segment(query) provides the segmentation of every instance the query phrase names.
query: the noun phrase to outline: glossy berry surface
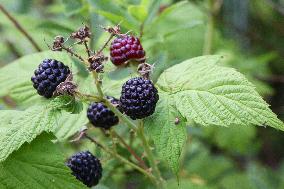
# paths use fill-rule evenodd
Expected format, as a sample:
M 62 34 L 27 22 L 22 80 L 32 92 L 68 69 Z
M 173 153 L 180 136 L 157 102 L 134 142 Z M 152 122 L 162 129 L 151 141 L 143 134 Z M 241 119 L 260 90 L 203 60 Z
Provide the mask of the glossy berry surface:
M 86 185 L 86 186 L 91 187 L 97 185 L 102 176 L 102 167 L 100 161 L 93 155 L 88 151 L 84 151 L 86 152 L 80 152 L 70 157 L 66 164 L 72 171 L 72 173 L 75 177 Z
M 144 79 L 141 77 L 137 77 L 129 80 L 127 82 L 123 84 L 122 89 L 120 100 L 120 104 L 121 108 L 125 114 L 129 116 L 133 119 L 140 119 L 144 118 L 153 114 L 155 110 L 156 104 L 159 99 L 158 91 L 150 80 Z
M 58 85 L 62 82 L 64 82 L 70 73 L 69 67 L 65 65 L 61 62 L 53 59 L 46 59 L 42 61 L 42 62 L 34 72 L 34 74 L 31 78 L 32 83 L 33 81 L 33 86 L 37 91 L 38 94 L 47 98 L 51 98 Z
M 129 35 L 123 35 L 116 38 L 116 39 L 112 41 L 110 48 L 110 59 L 114 65 L 121 65 L 126 62 L 132 59 L 137 61 L 140 63 L 146 62 L 145 61 L 145 51 L 144 51 L 139 39 L 136 37 Z
M 99 102 L 95 102 L 91 104 L 90 104 L 87 111 L 87 116 L 90 122 L 96 127 L 100 127 L 106 129 L 108 129 L 117 124 L 118 124 L 119 120 L 119 119 L 111 110 L 101 103 Z M 115 103 L 111 101 L 117 101 L 116 99 L 112 97 L 108 97 L 111 103 Z

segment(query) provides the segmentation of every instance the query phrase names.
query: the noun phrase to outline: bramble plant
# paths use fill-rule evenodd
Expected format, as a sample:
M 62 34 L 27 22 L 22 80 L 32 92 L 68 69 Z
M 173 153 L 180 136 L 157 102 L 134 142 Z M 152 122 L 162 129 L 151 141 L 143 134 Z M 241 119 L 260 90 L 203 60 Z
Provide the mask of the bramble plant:
M 152 80 L 152 73 L 155 68 L 154 62 L 148 62 L 147 51 L 143 47 L 143 42 L 131 32 L 123 33 L 119 24 L 113 27 L 101 27 L 109 35 L 98 50 L 92 50 L 89 44 L 95 37 L 88 26 L 84 26 L 73 32 L 66 38 L 60 35 L 56 36 L 52 44 L 48 44 L 50 50 L 26 56 L 0 69 L 0 79 L 1 95 L 9 95 L 28 108 L 21 110 L 1 110 L 0 139 L 0 188 L 84 188 L 96 186 L 104 176 L 104 170 L 108 165 L 103 161 L 99 160 L 102 155 L 107 155 L 118 160 L 127 168 L 136 170 L 147 179 L 157 188 L 166 188 L 167 179 L 161 171 L 161 165 L 160 161 L 165 162 L 175 175 L 179 179 L 180 158 L 187 139 L 187 127 L 194 124 L 198 126 L 222 126 L 227 127 L 236 126 L 268 126 L 284 131 L 284 125 L 270 109 L 268 105 L 256 91 L 254 86 L 243 75 L 232 68 L 219 65 L 223 58 L 219 55 L 208 55 L 196 57 L 182 62 L 166 69 L 159 75 L 158 79 Z M 79 147 L 76 153 L 64 159 L 62 141 L 66 141 L 73 146 L 80 144 L 86 145 L 86 150 L 82 151 Z M 103 133 L 106 140 L 102 140 L 93 133 L 95 129 Z M 114 73 L 124 73 L 123 77 L 112 79 Z M 118 144 L 128 152 L 128 156 L 117 149 Z M 115 128 L 124 128 L 123 133 Z M 13 176 L 10 171 L 16 172 Z M 15 70 L 20 71 L 14 75 Z

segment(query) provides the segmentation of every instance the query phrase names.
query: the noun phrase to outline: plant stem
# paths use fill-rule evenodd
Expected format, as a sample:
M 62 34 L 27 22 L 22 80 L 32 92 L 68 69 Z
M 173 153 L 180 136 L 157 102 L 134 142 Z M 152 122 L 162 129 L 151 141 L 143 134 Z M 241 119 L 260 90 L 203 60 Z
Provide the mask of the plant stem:
M 112 145 L 113 151 L 117 153 L 116 142 L 116 138 L 117 138 L 115 133 L 113 132 L 116 132 L 112 129 L 110 129 L 110 136 L 112 140 Z
M 112 110 L 110 111 L 112 111 L 123 121 L 127 124 L 128 127 L 129 125 L 129 128 L 134 130 L 135 132 L 137 129 L 137 127 L 135 123 L 134 123 L 123 114 L 112 104 L 106 99 L 103 100 L 105 101 L 103 101 L 106 106 Z
M 81 100 L 86 101 L 99 102 L 103 99 L 101 97 L 87 94 L 83 94 L 78 91 L 76 91 L 74 95 L 81 99 Z
M 98 50 L 99 51 L 95 54 L 99 54 L 103 51 L 104 47 L 105 49 L 106 47 L 111 40 L 115 35 L 113 34 L 111 34 L 107 41 L 105 43 L 101 48 L 102 49 Z
M 118 139 L 126 148 L 128 150 L 130 154 L 132 154 L 135 159 L 139 162 L 140 166 L 144 168 L 146 171 L 148 168 L 145 163 L 135 152 L 124 140 L 119 134 L 114 131 L 116 130 L 112 130 L 114 136 L 118 138 Z
M 89 58 L 91 56 L 91 52 L 89 48 L 88 44 L 86 40 L 84 40 L 84 43 L 83 41 L 86 51 L 86 52 Z
M 104 97 L 104 96 L 103 92 L 101 88 L 101 84 L 98 77 L 98 73 L 94 71 L 92 73 L 95 80 L 95 84 L 99 95 L 100 97 Z
M 163 178 L 162 178 L 159 170 L 155 161 L 154 156 L 151 149 L 150 148 L 149 144 L 144 134 L 144 130 L 143 121 L 141 120 L 139 120 L 139 128 L 137 133 L 140 138 L 142 142 L 143 147 L 146 153 L 148 159 L 150 163 L 151 167 L 153 170 L 154 175 L 156 178 L 156 180 L 158 188 L 165 188 Z
M 214 14 L 215 14 L 213 10 L 214 8 L 214 0 L 209 0 L 209 8 L 208 19 L 207 28 L 205 33 L 204 44 L 203 55 L 207 55 L 211 54 L 213 43 L 214 33 L 214 29 L 215 23 Z
M 122 162 L 127 164 L 128 165 L 132 167 L 138 171 L 142 173 L 148 177 L 153 181 L 155 180 L 155 177 L 150 173 L 138 166 L 134 164 L 118 154 L 109 149 L 97 141 L 96 140 L 85 133 L 85 135 L 84 136 L 89 140 L 95 144 L 106 152 L 115 157 Z
M 28 40 L 39 53 L 41 50 L 41 48 L 39 46 L 31 36 L 20 24 L 5 8 L 4 8 L 5 7 L 0 4 L 0 8 L 1 12 L 7 16 L 7 17 L 14 25 Z

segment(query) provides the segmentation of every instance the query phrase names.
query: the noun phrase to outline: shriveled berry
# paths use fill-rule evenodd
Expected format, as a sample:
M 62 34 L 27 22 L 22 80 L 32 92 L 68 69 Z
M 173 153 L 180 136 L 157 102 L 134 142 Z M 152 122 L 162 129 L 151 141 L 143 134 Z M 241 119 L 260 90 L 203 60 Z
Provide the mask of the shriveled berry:
M 139 39 L 137 37 L 129 35 L 120 35 L 122 36 L 118 36 L 116 39 L 112 41 L 110 48 L 110 59 L 114 65 L 121 65 L 127 61 L 133 59 L 141 63 L 145 62 L 145 51 L 144 51 Z
M 65 65 L 61 62 L 53 59 L 46 59 L 42 61 L 42 62 L 34 72 L 34 75 L 30 78 L 33 83 L 33 87 L 37 90 L 38 94 L 47 98 L 51 98 L 58 85 L 62 82 L 64 82 L 70 73 L 69 67 Z
M 102 176 L 102 167 L 100 161 L 93 155 L 88 151 L 83 151 L 85 152 L 80 152 L 76 154 L 69 158 L 66 164 L 72 171 L 72 173 L 75 177 L 86 185 L 86 186 L 91 187 L 97 185 Z
M 158 91 L 150 80 L 144 79 L 141 77 L 138 77 L 130 79 L 125 83 L 123 84 L 122 89 L 120 100 L 120 104 L 121 108 L 125 114 L 129 116 L 133 119 L 141 119 L 151 115 L 154 113 L 156 105 L 159 99 Z

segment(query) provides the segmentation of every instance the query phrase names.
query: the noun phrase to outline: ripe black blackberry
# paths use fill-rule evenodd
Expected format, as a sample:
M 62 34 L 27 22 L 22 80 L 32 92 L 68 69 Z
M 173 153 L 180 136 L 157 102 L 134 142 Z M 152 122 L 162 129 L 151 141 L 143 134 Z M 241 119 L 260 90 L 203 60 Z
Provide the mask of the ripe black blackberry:
M 99 102 L 95 102 L 91 104 L 90 104 L 87 111 L 87 116 L 90 122 L 96 127 L 100 127 L 106 129 L 108 129 L 117 124 L 118 124 L 119 120 L 119 119 L 111 110 L 101 103 Z M 119 105 L 118 104 L 118 100 L 113 97 L 108 97 L 111 103 Z
M 120 65 L 124 63 L 129 60 L 133 59 L 141 63 L 145 62 L 145 51 L 144 51 L 139 39 L 136 37 L 129 35 L 121 35 L 116 38 L 116 39 L 112 41 L 110 48 L 110 53 L 111 57 L 110 59 L 114 65 Z
M 102 167 L 100 161 L 93 155 L 88 151 L 84 151 L 86 152 L 80 152 L 70 157 L 66 164 L 72 171 L 72 173 L 75 177 L 86 185 L 86 186 L 91 187 L 97 185 L 102 176 Z
M 153 114 L 155 110 L 156 104 L 159 99 L 158 91 L 150 80 L 144 79 L 141 77 L 137 77 L 135 78 L 130 79 L 125 83 L 123 84 L 122 89 L 120 100 L 120 104 L 121 108 L 125 114 L 129 116 L 133 119 L 140 119 L 144 118 Z
M 38 94 L 47 98 L 51 98 L 58 85 L 62 82 L 64 82 L 70 73 L 69 67 L 65 65 L 61 62 L 53 59 L 46 59 L 42 61 L 42 62 L 34 72 L 34 75 L 30 78 L 33 83 L 33 87 L 37 90 Z

